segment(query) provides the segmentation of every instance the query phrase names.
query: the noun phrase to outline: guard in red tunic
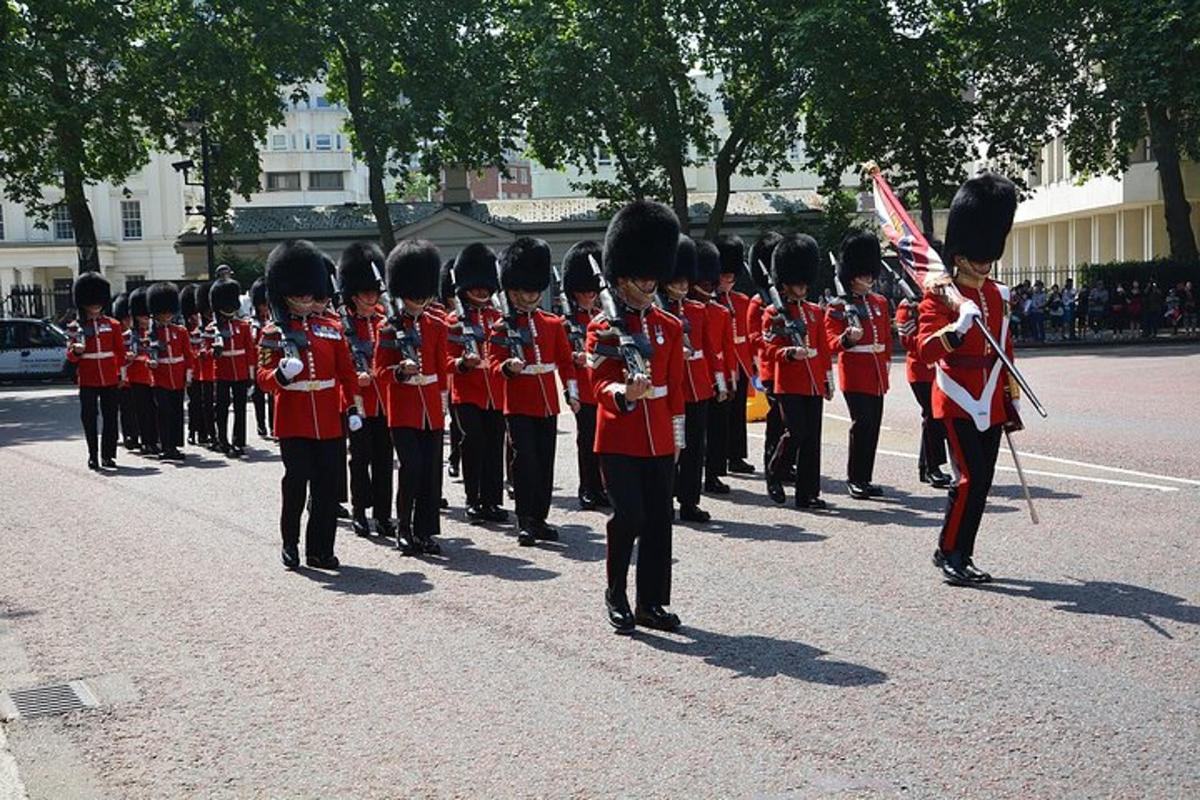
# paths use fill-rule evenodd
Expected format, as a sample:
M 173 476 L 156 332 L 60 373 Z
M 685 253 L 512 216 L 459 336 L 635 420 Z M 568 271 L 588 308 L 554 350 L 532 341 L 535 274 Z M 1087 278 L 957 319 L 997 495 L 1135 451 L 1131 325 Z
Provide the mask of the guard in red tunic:
M 125 347 L 120 322 L 102 313 L 112 297 L 109 282 L 100 273 L 86 272 L 75 279 L 72 289 L 73 301 L 79 317 L 69 328 L 69 342 L 66 355 L 68 361 L 76 365 L 76 381 L 79 387 L 81 418 L 87 443 L 89 469 L 116 468 L 115 458 L 117 445 L 118 386 L 124 381 Z M 102 432 L 98 436 L 97 413 L 102 419 Z
M 671 601 L 673 489 L 676 455 L 685 446 L 684 417 L 685 412 L 683 334 L 681 322 L 652 304 L 658 284 L 672 276 L 678 246 L 679 224 L 673 212 L 660 203 L 640 199 L 625 206 L 612 217 L 604 242 L 603 269 L 613 291 L 601 294 L 604 313 L 589 325 L 587 345 L 599 407 L 595 446 L 614 511 L 607 525 L 607 619 L 618 633 L 631 634 L 637 625 L 672 631 L 680 626 L 679 617 L 665 608 Z M 626 590 L 628 570 L 635 541 L 638 545 L 636 611 L 631 611 Z
M 473 243 L 466 246 L 453 262 L 454 293 L 450 304 L 456 309 L 445 320 L 450 333 L 448 351 L 453 363 L 451 374 L 451 426 L 459 432 L 459 460 L 467 504 L 466 516 L 473 522 L 506 522 L 509 513 L 502 508 L 505 440 L 504 403 L 504 381 L 486 360 L 488 336 L 501 315 L 493 305 L 492 296 L 500 289 L 496 256 L 485 244 Z
M 782 239 L 773 250 L 770 268 L 772 281 L 783 304 L 782 310 L 772 304 L 763 312 L 761 324 L 763 379 L 770 378 L 784 430 L 768 462 L 767 477 L 768 493 L 773 501 L 782 504 L 787 500 L 784 485 L 790 476 L 794 476 L 796 507 L 802 509 L 825 509 L 827 504 L 820 497 L 820 469 L 823 404 L 833 396 L 832 362 L 828 344 L 824 312 L 819 305 L 807 301 L 809 287 L 815 284 L 820 262 L 819 248 L 815 240 L 804 234 L 792 234 Z
M 449 419 L 447 427 L 448 431 L 449 451 L 446 460 L 446 474 L 453 479 L 461 476 L 462 456 L 461 452 L 462 432 L 454 421 L 452 397 L 456 374 L 453 370 L 448 377 L 448 394 L 443 399 Z M 440 308 L 430 309 L 440 312 L 443 321 L 448 321 L 455 309 L 456 293 L 454 282 L 454 272 L 455 258 L 449 258 L 443 263 L 439 275 L 439 287 L 437 304 Z M 442 494 L 442 509 L 450 506 Z M 458 338 L 451 333 L 450 338 Z
M 768 466 L 786 429 L 781 410 L 775 398 L 774 385 L 774 367 L 763 367 L 762 319 L 764 310 L 769 303 L 764 301 L 763 294 L 769 290 L 772 279 L 770 273 L 774 248 L 782 241 L 782 236 L 775 232 L 766 232 L 751 247 L 749 265 L 752 278 L 759 291 L 750 300 L 747 312 L 747 326 L 760 382 L 767 397 L 768 405 L 764 434 L 764 472 Z M 788 470 L 783 483 L 794 483 L 796 478 L 793 466 L 796 460 L 795 439 L 788 436 L 788 446 L 793 449 L 782 454 L 782 462 Z
M 369 536 L 373 529 L 367 518 L 367 509 L 371 510 L 376 533 L 391 538 L 395 533 L 391 523 L 394 461 L 387 419 L 386 387 L 373 373 L 380 328 L 386 317 L 379 304 L 381 288 L 377 277 L 386 274 L 385 257 L 378 245 L 368 242 L 351 244 L 342 254 L 337 269 L 337 286 L 343 304 L 342 327 L 349 344 L 356 371 L 371 376 L 371 381 L 350 402 L 361 402 L 362 428 L 349 432 L 349 486 L 353 530 L 360 536 Z
M 500 282 L 509 311 L 488 344 L 488 356 L 494 373 L 505 381 L 504 406 L 506 423 L 513 450 L 513 476 L 520 545 L 531 546 L 538 540 L 558 541 L 558 530 L 546 523 L 552 499 L 557 433 L 557 417 L 560 411 L 559 392 L 555 379 L 555 371 L 564 384 L 563 392 L 573 413 L 579 410 L 579 392 L 572 351 L 561 318 L 537 307 L 551 280 L 551 256 L 548 244 L 541 240 L 523 236 L 512 243 L 502 254 Z
M 239 316 L 241 288 L 237 281 L 230 278 L 220 278 L 213 283 L 209 292 L 209 300 L 214 313 L 214 321 L 210 329 L 216 366 L 216 427 L 220 450 L 230 457 L 236 458 L 245 455 L 246 433 L 246 406 L 256 358 L 254 337 L 249 322 Z M 231 403 L 233 412 L 233 434 L 231 439 L 228 434 L 228 420 Z
M 211 330 L 214 318 L 209 299 L 210 282 L 203 282 L 196 285 L 196 303 L 199 316 L 198 323 L 200 342 L 199 348 L 194 347 L 197 356 L 198 370 L 198 379 L 200 383 L 200 419 L 202 430 L 199 443 L 203 444 L 211 451 L 218 451 L 220 447 L 216 427 L 216 385 L 217 375 L 216 358 L 213 346 L 215 337 Z
M 197 299 L 199 284 L 187 284 L 180 290 L 180 307 L 183 324 L 189 334 L 189 341 L 193 353 L 194 365 L 192 380 L 188 383 L 186 391 L 187 401 L 186 405 L 188 433 L 187 440 L 188 445 L 206 444 L 201 379 L 204 368 L 203 359 L 204 339 Z
M 289 570 L 298 567 L 300 524 L 307 494 L 310 498 L 305 547 L 308 567 L 333 570 L 340 565 L 334 553 L 337 516 L 337 469 L 343 469 L 343 396 L 352 396 L 370 383 L 370 376 L 355 373 L 348 346 L 339 327 L 321 314 L 330 291 L 327 267 L 329 258 L 306 240 L 287 240 L 276 247 L 267 258 L 266 277 L 273 322 L 264 329 L 256 379 L 262 388 L 274 395 L 276 428 L 284 470 L 280 526 L 283 542 L 282 561 Z
M 736 281 L 745 270 L 744 247 L 740 239 L 718 240 L 717 245 L 722 254 L 722 264 L 717 299 L 731 314 L 733 350 L 738 366 L 738 373 L 732 391 L 728 422 L 727 470 L 735 474 L 754 474 L 754 468 L 748 461 L 746 403 L 753 367 L 748 321 L 749 296 L 733 288 Z M 730 490 L 715 474 L 706 479 L 706 491 L 725 495 Z
M 724 394 L 717 392 L 709 401 L 705 441 L 704 482 L 705 491 L 722 494 L 725 484 L 718 479 L 728 473 L 729 428 L 735 387 L 741 372 L 733 340 L 733 322 L 731 312 L 717 300 L 722 264 L 726 258 L 732 260 L 741 259 L 743 246 L 740 238 L 721 236 L 716 244 L 703 240 L 697 243 L 698 250 L 697 275 L 689 290 L 690 298 L 705 305 L 706 326 L 717 346 L 715 354 L 723 368 L 716 375 L 723 374 Z
M 934 561 L 949 583 L 959 584 L 987 582 L 991 577 L 973 563 L 975 541 L 991 485 L 1003 431 L 1021 429 L 1018 386 L 975 323 L 981 319 L 1011 360 L 1013 351 L 1009 327 L 1009 288 L 989 278 L 994 262 L 1002 256 L 1018 202 L 1014 184 L 1002 176 L 986 173 L 967 181 L 954 196 L 949 213 L 944 249 L 947 266 L 953 270 L 953 289 L 949 276 L 933 282 L 919 306 L 920 359 L 936 368 L 932 396 L 933 417 L 943 421 L 958 481 L 950 488 L 946 512 Z
M 562 291 L 565 297 L 564 320 L 577 374 L 580 406 L 575 415 L 577 462 L 579 482 L 577 495 L 581 510 L 593 510 L 599 507 L 610 507 L 610 502 L 601 477 L 599 460 L 595 451 L 595 436 L 597 413 L 597 401 L 593 390 L 591 370 L 587 363 L 586 346 L 586 331 L 598 311 L 599 276 L 592 270 L 591 261 L 602 264 L 602 248 L 595 241 L 585 240 L 575 243 L 565 254 L 562 266 Z
M 137 423 L 137 417 L 131 390 L 127 381 L 123 377 L 118 387 L 119 417 L 122 445 L 127 450 L 136 450 L 140 448 L 140 438 Z M 124 292 L 117 295 L 112 301 L 112 317 L 120 321 L 123 339 L 127 340 L 129 336 L 128 332 L 132 326 L 132 318 L 129 312 L 128 295 Z M 122 375 L 126 372 L 122 363 Z
M 265 277 L 259 277 L 252 284 L 249 292 L 254 316 L 250 319 L 256 351 L 261 341 L 262 329 L 271 321 L 267 298 Z M 273 418 L 273 406 L 268 395 L 255 383 L 251 389 L 251 399 L 254 409 L 257 433 L 260 438 L 270 438 L 274 427 Z M 191 392 L 189 387 L 189 409 Z
M 899 339 L 906 352 L 906 378 L 921 409 L 922 427 L 918 462 L 919 480 L 940 489 L 950 488 L 953 478 L 940 469 L 946 462 L 946 446 L 945 429 L 942 421 L 932 417 L 932 385 L 934 377 L 934 368 L 921 361 L 919 355 L 919 340 L 917 336 L 918 302 L 906 298 L 897 305 L 895 320 Z
M 184 456 L 180 449 L 184 442 L 184 398 L 186 389 L 193 376 L 195 364 L 188 330 L 176 322 L 181 309 L 179 288 L 173 283 L 160 281 L 148 289 L 148 305 L 152 319 L 149 338 L 158 429 L 162 448 L 161 460 L 182 461 Z
M 697 243 L 687 236 L 681 234 L 673 273 L 668 280 L 660 285 L 661 306 L 681 322 L 684 355 L 685 443 L 676 465 L 675 495 L 679 503 L 679 520 L 704 523 L 711 519 L 711 515 L 699 507 L 705 456 L 708 410 L 714 397 L 728 398 L 723 369 L 721 332 L 710 328 L 705 304 L 688 298 L 691 285 L 697 278 L 699 255 Z M 719 270 L 719 252 L 708 242 L 710 249 L 705 252 L 716 257 L 716 264 Z
M 849 294 L 831 302 L 827 316 L 827 326 L 830 348 L 838 357 L 838 378 L 852 420 L 849 433 L 848 488 L 850 496 L 859 499 L 883 496 L 883 489 L 872 483 L 875 458 L 882 419 L 884 397 L 889 387 L 889 372 L 892 343 L 889 303 L 883 296 L 871 291 L 882 263 L 879 240 L 870 232 L 851 233 L 842 244 L 837 276 Z
M 406 554 L 439 554 L 440 547 L 434 538 L 440 531 L 439 504 L 442 467 L 442 441 L 446 418 L 442 399 L 450 364 L 447 346 L 448 331 L 441 317 L 427 308 L 436 298 L 441 257 L 435 245 L 423 240 L 405 240 L 398 243 L 386 259 L 387 282 L 392 302 L 403 307 L 389 310 L 389 318 L 381 322 L 374 366 L 375 377 L 386 390 L 388 424 L 399 465 L 399 489 L 397 493 L 397 548 Z
M 126 378 L 130 384 L 141 440 L 140 454 L 157 458 L 161 453 L 157 424 L 157 412 L 153 390 L 153 375 L 150 368 L 149 332 L 150 320 L 146 286 L 139 286 L 130 293 L 130 311 L 133 322 L 128 337 L 126 351 Z

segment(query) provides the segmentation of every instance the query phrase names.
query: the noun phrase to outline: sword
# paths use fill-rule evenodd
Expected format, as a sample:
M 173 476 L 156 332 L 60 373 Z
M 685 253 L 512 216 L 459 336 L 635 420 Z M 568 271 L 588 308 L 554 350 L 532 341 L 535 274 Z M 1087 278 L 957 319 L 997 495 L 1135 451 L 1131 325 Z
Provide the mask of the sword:
M 1005 429 L 1005 435 L 1028 507 L 1032 523 L 1039 524 L 1039 518 L 1035 509 L 1019 458 L 1011 436 L 1011 432 Z

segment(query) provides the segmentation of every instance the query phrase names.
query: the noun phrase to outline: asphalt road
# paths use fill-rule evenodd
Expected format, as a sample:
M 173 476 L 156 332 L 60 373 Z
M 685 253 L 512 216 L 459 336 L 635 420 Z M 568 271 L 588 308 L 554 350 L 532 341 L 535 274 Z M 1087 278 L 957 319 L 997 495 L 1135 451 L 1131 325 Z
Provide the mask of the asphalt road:
M 84 678 L 102 702 L 98 709 L 0 725 L 0 796 L 4 798 L 9 751 L 31 798 L 606 796 L 1193 798 L 1200 795 L 1200 446 L 1200 352 L 1193 346 L 1028 355 L 1022 365 L 1052 415 L 1018 436 L 1042 523 L 1032 527 L 1012 471 L 999 472 L 976 558 L 998 578 L 988 589 L 947 588 L 930 564 L 944 498 L 916 482 L 916 406 L 896 365 L 887 404 L 876 480 L 891 489 L 884 501 L 856 502 L 842 494 L 846 431 L 842 398 L 827 405 L 823 466 L 832 512 L 817 516 L 770 504 L 760 479 L 733 479 L 734 494 L 704 501 L 716 522 L 675 528 L 675 608 L 686 624 L 678 635 L 612 636 L 603 617 L 603 515 L 575 511 L 571 421 L 563 416 L 554 522 L 562 526 L 562 543 L 519 549 L 511 529 L 472 528 L 463 521 L 461 485 L 448 481 L 443 559 L 406 559 L 379 541 L 339 534 L 342 571 L 286 573 L 278 562 L 277 506 L 281 467 L 270 445 L 256 440 L 249 461 L 231 464 L 205 453 L 178 467 L 123 455 L 119 473 L 100 476 L 87 471 L 74 393 L 62 386 L 0 388 L 0 690 Z M 761 450 L 761 426 L 752 426 L 752 452 Z

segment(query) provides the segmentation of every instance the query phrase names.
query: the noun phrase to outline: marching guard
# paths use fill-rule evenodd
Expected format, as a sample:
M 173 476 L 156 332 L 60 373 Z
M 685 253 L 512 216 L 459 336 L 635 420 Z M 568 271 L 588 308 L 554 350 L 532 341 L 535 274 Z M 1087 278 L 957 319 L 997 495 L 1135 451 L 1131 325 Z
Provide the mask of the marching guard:
M 132 320 L 126 352 L 127 367 L 126 377 L 131 387 L 131 393 L 138 422 L 142 455 L 156 457 L 161 454 L 157 423 L 157 414 L 153 389 L 154 384 L 150 364 L 149 336 L 150 320 L 146 286 L 139 286 L 129 294 L 129 303 Z
M 213 312 L 213 322 L 210 328 L 212 353 L 215 361 L 216 386 L 215 405 L 218 448 L 227 456 L 237 458 L 245 455 L 246 435 L 246 406 L 256 358 L 254 339 L 249 322 L 239 316 L 241 287 L 233 278 L 221 277 L 212 284 L 209 291 L 209 303 Z M 232 437 L 229 436 L 229 413 L 232 404 L 233 426 Z
M 940 469 L 946 462 L 946 436 L 943 422 L 933 416 L 932 401 L 932 387 L 935 369 L 920 359 L 917 331 L 919 301 L 905 298 L 897 306 L 895 320 L 899 340 L 905 351 L 905 366 L 906 378 L 921 410 L 921 440 L 918 458 L 918 474 L 920 482 L 929 484 L 938 489 L 945 489 L 951 486 L 953 478 Z
M 120 322 L 103 313 L 111 298 L 109 281 L 97 272 L 85 272 L 76 278 L 72 287 L 73 300 L 80 317 L 69 328 L 69 341 L 66 358 L 77 366 L 76 379 L 79 389 L 81 417 L 88 449 L 88 469 L 116 468 L 115 460 L 118 436 L 118 386 L 124 382 L 125 366 L 125 346 Z M 102 431 L 97 430 L 97 414 L 102 420 Z
M 270 313 L 267 301 L 267 292 L 265 276 L 260 276 L 252 284 L 249 292 L 252 310 L 251 324 L 254 344 L 256 353 L 260 344 L 263 330 L 270 320 Z M 251 399 L 254 409 L 257 435 L 261 438 L 268 438 L 273 435 L 274 423 L 273 416 L 274 406 L 270 398 L 255 381 L 251 389 Z M 189 409 L 190 407 L 190 385 L 189 387 Z
M 781 410 L 776 400 L 774 385 L 774 366 L 764 366 L 762 321 L 764 312 L 769 303 L 765 302 L 763 296 L 769 289 L 772 283 L 771 269 L 774 249 L 784 239 L 779 233 L 771 231 L 763 234 L 751 247 L 749 263 L 752 280 L 758 288 L 756 295 L 750 299 L 747 311 L 747 325 L 753 359 L 759 366 L 758 373 L 768 404 L 764 434 L 764 472 L 769 472 L 770 461 L 775 457 L 776 447 L 786 430 Z M 783 464 L 790 465 L 795 464 L 794 439 L 789 436 L 788 441 L 792 451 L 784 453 Z M 788 466 L 788 473 L 784 482 L 795 482 L 794 467 Z
M 562 291 L 565 297 L 564 320 L 572 349 L 579 389 L 579 410 L 575 413 L 577 462 L 579 482 L 577 496 L 581 510 L 593 510 L 599 507 L 610 507 L 610 501 L 601 476 L 599 460 L 595 451 L 595 439 L 597 412 L 597 401 L 592 385 L 592 377 L 586 354 L 586 331 L 597 312 L 597 300 L 600 288 L 599 277 L 592 269 L 591 260 L 602 264 L 602 248 L 595 241 L 585 240 L 573 244 L 565 254 L 562 266 Z
M 872 291 L 881 263 L 881 251 L 877 237 L 868 231 L 849 234 L 843 242 L 836 278 L 848 293 L 830 303 L 827 319 L 829 347 L 838 357 L 838 379 L 852 420 L 849 431 L 848 490 L 851 498 L 864 499 L 883 496 L 883 489 L 872 482 L 878 440 L 882 422 L 884 396 L 888 390 L 892 337 L 888 299 Z
M 199 442 L 203 444 L 212 452 L 220 449 L 216 425 L 216 402 L 217 360 L 214 348 L 215 337 L 211 331 L 215 318 L 210 302 L 210 289 L 213 283 L 203 282 L 196 285 L 196 301 L 200 347 L 196 350 L 198 369 L 196 378 L 200 384 L 199 396 L 200 400 L 200 419 L 202 426 Z
M 127 450 L 140 450 L 140 438 L 138 430 L 136 410 L 129 384 L 123 378 L 118 386 L 119 417 L 122 445 Z M 112 302 L 112 317 L 120 322 L 123 339 L 127 339 L 132 326 L 132 318 L 129 312 L 128 294 L 123 292 L 115 297 Z
M 665 608 L 671 601 L 674 457 L 685 446 L 682 324 L 653 305 L 658 283 L 668 280 L 674 268 L 680 230 L 675 214 L 663 204 L 639 199 L 623 207 L 612 217 L 604 240 L 603 269 L 612 290 L 603 302 L 604 314 L 589 324 L 587 345 L 598 404 L 596 447 L 613 511 L 607 525 L 607 585 L 605 597 L 608 621 L 619 634 L 631 634 L 637 625 L 670 631 L 680 627 L 679 617 Z M 626 591 L 628 571 L 635 541 L 638 545 L 636 611 L 631 611 Z
M 157 424 L 162 449 L 161 460 L 184 461 L 184 455 L 180 449 L 184 443 L 184 400 L 187 387 L 192 378 L 195 367 L 189 332 L 175 321 L 181 310 L 179 289 L 173 282 L 159 282 L 148 289 L 148 304 L 152 319 L 149 345 L 151 356 Z
M 989 277 L 995 261 L 1002 256 L 1018 202 L 1015 184 L 1002 176 L 986 173 L 965 182 L 955 195 L 950 208 L 944 247 L 947 266 L 953 273 L 934 280 L 919 306 L 920 359 L 936 368 L 931 400 L 934 417 L 943 421 L 957 481 L 950 487 L 947 506 L 934 560 L 947 582 L 957 585 L 990 581 L 990 575 L 976 566 L 973 559 L 975 542 L 993 477 L 1003 431 L 1021 430 L 1019 386 L 976 325 L 982 321 L 1012 360 L 1013 348 L 1009 327 L 1010 289 Z

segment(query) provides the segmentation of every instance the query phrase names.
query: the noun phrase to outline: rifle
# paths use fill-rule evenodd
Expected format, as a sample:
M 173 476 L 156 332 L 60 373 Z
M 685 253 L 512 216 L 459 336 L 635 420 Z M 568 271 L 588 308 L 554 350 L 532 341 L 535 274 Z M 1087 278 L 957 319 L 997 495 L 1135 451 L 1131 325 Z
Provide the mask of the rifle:
M 452 308 L 458 319 L 461 330 L 461 335 L 457 337 L 450 337 L 450 340 L 462 344 L 466 355 L 480 356 L 479 345 L 484 338 L 481 332 L 478 332 L 472 324 L 461 298 L 456 290 L 452 295 Z M 454 268 L 450 269 L 450 278 L 452 285 L 456 285 Z
M 148 335 L 149 344 L 147 349 L 149 353 L 148 361 L 148 365 L 151 369 L 158 367 L 158 359 L 162 348 L 162 344 L 159 338 L 158 324 L 156 318 L 152 315 L 149 322 Z
M 421 363 L 420 347 L 422 343 L 419 332 L 415 327 L 408 331 L 404 330 L 402 318 L 404 312 L 396 299 L 392 297 L 382 276 L 376 264 L 372 263 L 372 269 L 378 285 L 381 298 L 389 312 L 388 322 L 393 332 L 393 338 L 389 340 L 381 340 L 378 346 L 393 349 L 399 349 L 403 358 L 412 361 L 420 367 Z
M 515 315 L 512 311 L 505 291 L 502 287 L 493 297 L 496 307 L 502 316 L 505 329 L 505 335 L 501 337 L 494 337 L 493 341 L 508 348 L 512 357 L 524 362 L 524 342 L 519 328 L 516 323 Z M 500 267 L 497 263 L 497 274 L 499 278 Z
M 622 359 L 625 365 L 626 379 L 631 380 L 638 376 L 650 378 L 650 369 L 647 360 L 652 354 L 648 338 L 643 334 L 636 336 L 630 333 L 623 317 L 619 312 L 616 300 L 608 283 L 594 257 L 589 255 L 589 261 L 594 272 L 598 278 L 600 287 L 599 296 L 602 310 L 611 327 L 617 334 L 617 344 L 612 353 Z M 606 353 L 597 348 L 598 352 Z
M 369 342 L 364 343 L 358 338 L 353 318 L 342 294 L 333 283 L 333 276 L 329 275 L 332 290 L 331 301 L 342 322 L 343 331 L 348 343 L 356 373 L 369 373 L 373 351 Z M 353 396 L 353 405 L 348 411 L 348 425 L 351 431 L 356 431 L 362 428 L 362 420 L 365 416 L 365 407 L 361 392 L 356 392 Z
M 759 289 L 760 295 L 764 303 L 774 308 L 776 312 L 775 323 L 777 329 L 787 334 L 794 346 L 807 348 L 807 327 L 802 311 L 795 319 L 791 319 L 787 312 L 786 305 L 776 287 L 767 277 L 766 286 Z M 758 264 L 764 275 L 770 276 L 759 260 Z
M 860 309 L 846 290 L 838 276 L 837 262 L 832 252 L 829 252 L 829 258 L 833 268 L 833 278 L 837 295 L 843 299 L 845 306 L 845 313 L 848 326 L 862 329 L 862 318 L 867 315 L 864 309 Z
M 553 276 L 557 290 L 555 302 L 558 308 L 558 313 L 564 318 L 569 341 L 570 341 L 573 353 L 579 353 L 585 348 L 586 332 L 577 322 L 574 317 L 575 309 L 565 289 L 561 275 L 557 268 L 553 268 Z
M 912 288 L 902 276 L 896 272 L 886 260 L 881 260 L 881 263 L 885 270 L 890 274 L 894 281 L 900 288 L 905 297 L 905 299 L 914 303 L 919 302 L 920 299 Z

